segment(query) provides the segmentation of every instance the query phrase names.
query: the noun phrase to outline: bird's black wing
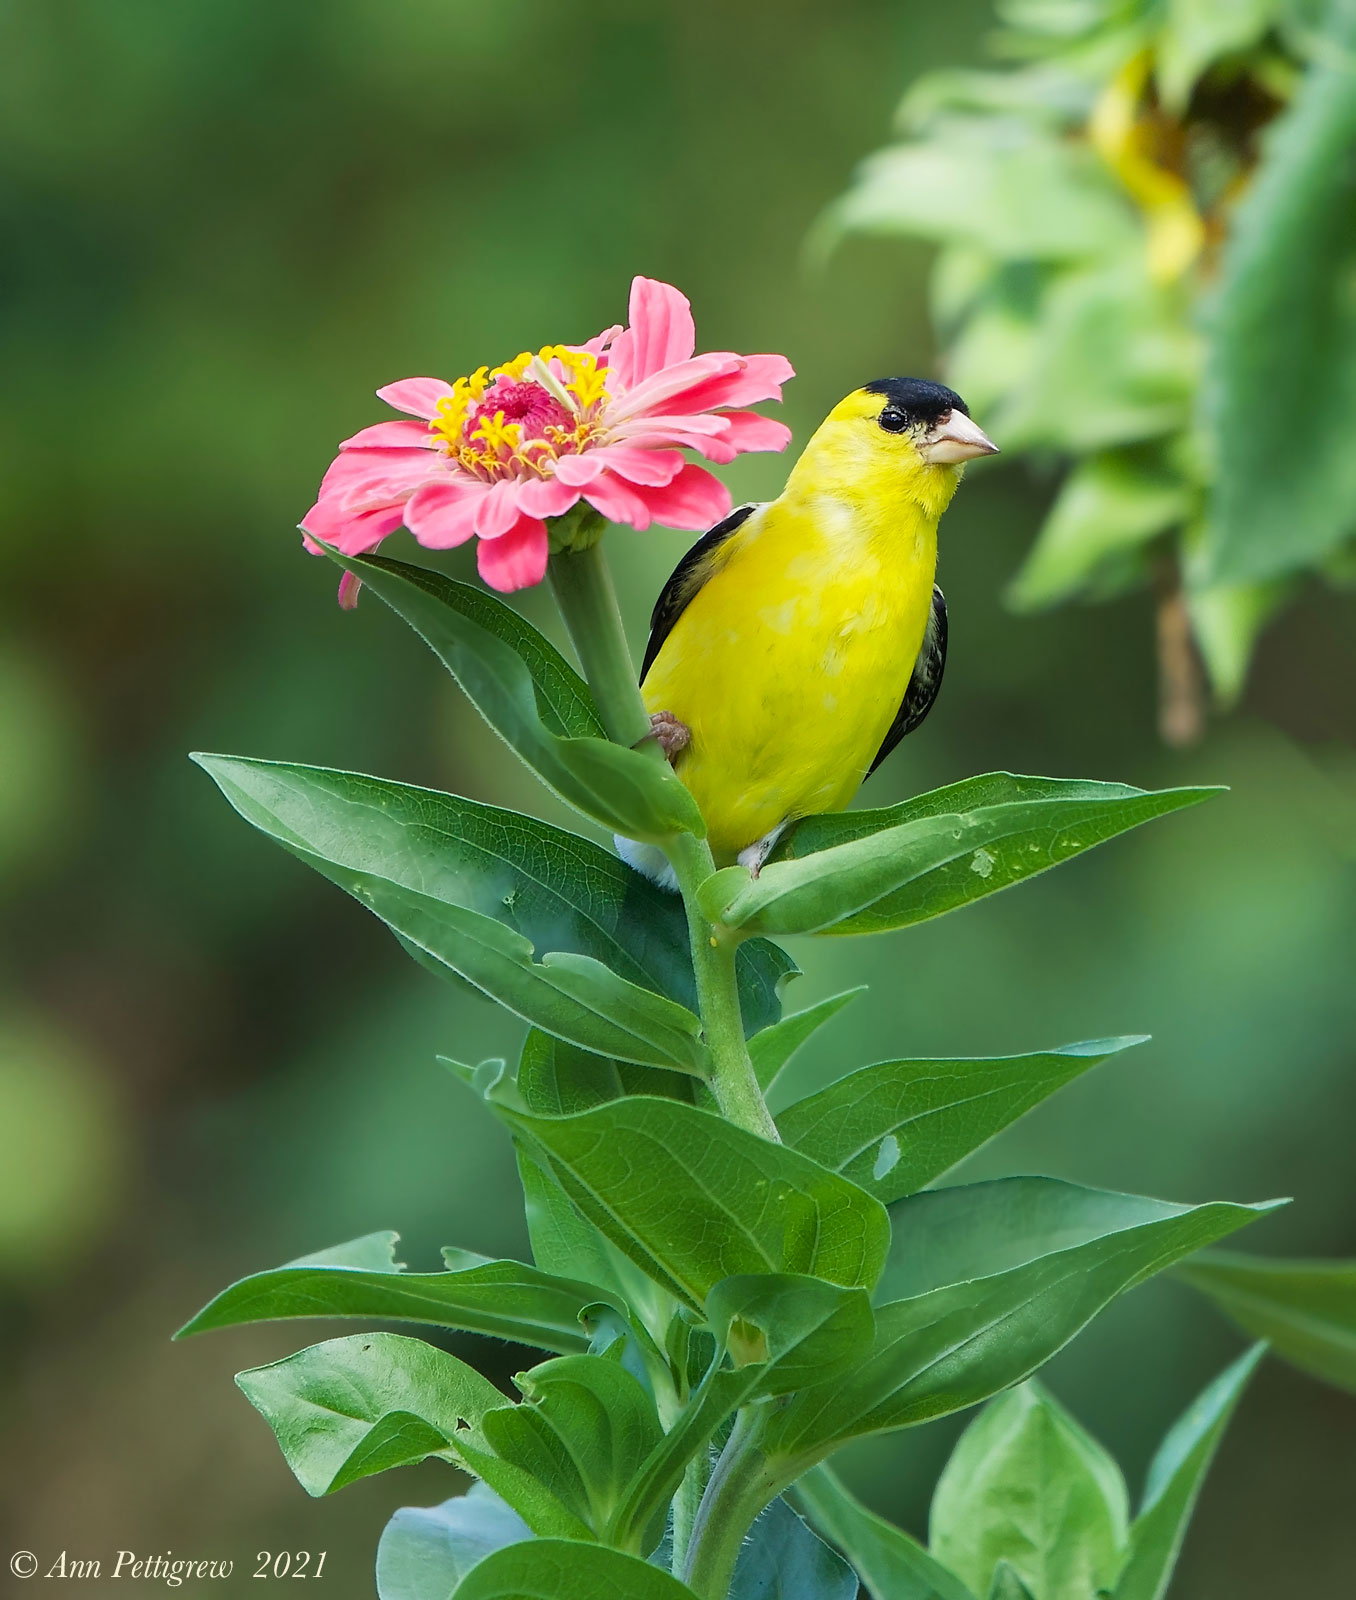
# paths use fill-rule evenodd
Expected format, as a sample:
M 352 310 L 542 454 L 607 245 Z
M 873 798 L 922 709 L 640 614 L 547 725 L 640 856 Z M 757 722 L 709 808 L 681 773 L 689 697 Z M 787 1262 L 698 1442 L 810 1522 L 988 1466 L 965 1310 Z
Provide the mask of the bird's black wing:
M 652 612 L 650 633 L 640 674 L 642 684 L 667 637 L 690 601 L 711 575 L 714 554 L 758 507 L 756 503 L 748 503 L 738 507 L 697 541 L 684 555 L 662 589 Z
M 928 715 L 940 689 L 945 665 L 947 645 L 947 608 L 941 588 L 934 585 L 931 610 L 922 645 L 901 705 L 868 772 L 868 777 L 893 750 L 904 736 L 915 730 Z

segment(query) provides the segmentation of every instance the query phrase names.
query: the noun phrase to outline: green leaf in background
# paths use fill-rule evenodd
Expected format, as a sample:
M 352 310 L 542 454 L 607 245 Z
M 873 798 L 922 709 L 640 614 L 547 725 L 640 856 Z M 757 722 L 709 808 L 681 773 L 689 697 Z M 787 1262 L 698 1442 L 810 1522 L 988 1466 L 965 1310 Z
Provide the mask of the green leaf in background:
M 1177 431 L 1187 423 L 1202 361 L 1199 340 L 1187 317 L 1180 289 L 1156 283 L 1148 276 L 1142 244 L 1113 265 L 1059 276 L 1044 294 L 1034 364 L 990 425 L 1007 449 L 1053 448 L 1077 454 L 1158 438 Z
M 667 764 L 591 734 L 563 736 L 545 725 L 539 712 L 539 696 L 547 696 L 556 724 L 570 729 L 582 725 L 576 683 L 560 675 L 560 655 L 521 618 L 508 625 L 502 614 L 508 607 L 468 607 L 460 586 L 432 571 L 377 557 L 347 557 L 330 550 L 331 556 L 402 617 L 432 648 L 491 726 L 562 799 L 604 826 L 639 840 L 659 841 L 679 831 L 704 836 L 705 824 L 691 795 Z M 526 640 L 528 660 L 520 651 Z
M 1108 564 L 1119 562 L 1167 530 L 1183 525 L 1191 512 L 1197 494 L 1183 476 L 1156 462 L 1146 460 L 1141 451 L 1104 451 L 1079 461 L 1072 469 L 1007 595 L 1009 604 L 1019 611 L 1034 610 L 1063 601 L 1095 585 Z
M 1183 111 L 1200 76 L 1215 61 L 1253 46 L 1286 8 L 1282 0 L 1169 0 L 1161 29 L 1155 38 L 1155 74 L 1161 98 L 1174 115 Z
M 1264 1342 L 1253 1346 L 1206 1387 L 1168 1433 L 1149 1468 L 1141 1510 L 1131 1528 L 1129 1559 L 1114 1592 L 1114 1600 L 1163 1600 L 1205 1475 L 1240 1398 L 1266 1350 Z
M 851 1287 L 873 1284 L 884 1258 L 889 1230 L 884 1209 L 862 1190 L 801 1155 L 733 1126 L 714 1113 L 672 1101 L 640 1097 L 610 1103 L 566 1118 L 535 1117 L 502 1105 L 494 1108 L 538 1160 L 549 1167 L 581 1212 L 655 1281 L 698 1311 L 715 1282 L 738 1273 L 806 1273 Z
M 246 819 L 294 852 L 321 858 L 337 871 L 373 874 L 418 893 L 491 917 L 530 940 L 538 954 L 557 949 L 594 957 L 623 978 L 691 1008 L 696 1002 L 687 923 L 680 899 L 666 893 L 591 840 L 518 813 L 440 792 L 330 769 L 223 756 L 197 756 L 197 760 Z M 764 940 L 742 945 L 736 965 L 745 1024 L 750 1033 L 765 1029 L 780 1018 L 779 987 L 798 969 L 784 951 Z
M 856 1600 L 859 1586 L 857 1573 L 828 1545 L 823 1542 L 780 1496 L 769 1505 L 754 1524 L 740 1550 L 727 1600 Z
M 1216 584 L 1196 588 L 1190 581 L 1184 591 L 1193 633 L 1217 704 L 1226 709 L 1236 703 L 1243 690 L 1256 642 L 1269 621 L 1296 590 L 1298 580 L 1291 578 L 1258 583 Z
M 942 137 L 895 146 L 864 161 L 849 192 L 826 213 L 814 241 L 821 253 L 843 233 L 916 236 L 942 243 L 962 242 L 1003 261 L 1062 261 L 1102 257 L 1134 246 L 1135 225 L 1132 212 L 1092 153 L 1015 121 L 1003 122 L 1004 139 L 993 138 L 990 125 L 976 117 L 949 116 L 941 126 Z
M 1144 1035 L 1073 1044 L 1058 1050 L 1003 1058 L 907 1060 L 881 1063 L 852 1073 L 781 1112 L 776 1123 L 784 1141 L 831 1170 L 840 1172 L 886 1204 L 923 1188 L 1058 1089 L 1112 1055 L 1144 1041 Z
M 1356 0 L 1329 0 L 1321 38 L 1292 102 L 1264 134 L 1262 166 L 1237 207 L 1210 330 L 1210 356 L 1201 405 L 1217 463 L 1206 546 L 1215 581 L 1238 582 L 1269 578 L 1313 563 L 1340 545 L 1356 527 L 1356 308 L 1351 288 L 1356 255 Z
M 718 871 L 700 888 L 701 907 L 710 920 L 749 933 L 866 933 L 907 926 L 940 915 L 1029 878 L 1127 830 L 1222 792 L 1206 788 L 1183 788 L 1152 792 L 1114 784 L 993 774 L 947 787 L 889 809 L 814 816 L 800 823 L 756 880 L 741 866 Z
M 874 1349 L 846 1379 L 801 1391 L 768 1422 L 763 1446 L 793 1478 L 847 1438 L 923 1423 L 988 1398 L 1031 1375 L 1117 1295 L 1273 1208 L 1220 1202 L 1188 1207 L 1027 1178 L 923 1193 L 891 1207 L 897 1257 L 903 1255 L 911 1272 L 893 1261 L 885 1281 L 891 1291 L 903 1284 L 912 1297 L 877 1306 Z M 1045 1204 L 1033 1203 L 1018 1185 L 1052 1186 Z M 1007 1213 L 1026 1199 L 1023 1227 L 1008 1222 Z
M 612 872 L 589 872 L 607 854 L 589 842 L 531 819 L 437 793 L 344 772 L 199 754 L 196 758 L 243 817 L 371 909 L 402 938 L 532 1023 L 604 1055 L 696 1073 L 706 1066 L 698 1019 L 684 1007 L 653 992 L 654 976 L 621 948 L 629 895 Z M 642 893 L 634 949 L 663 969 L 663 954 L 645 939 Z
M 753 1037 L 749 1043 L 750 1057 L 760 1086 L 766 1094 L 780 1073 L 804 1043 L 823 1025 L 855 998 L 866 991 L 866 986 L 861 986 L 823 1000 L 801 1012 L 793 1014 Z
M 475 1483 L 467 1493 L 431 1507 L 402 1507 L 389 1519 L 378 1544 L 375 1573 L 378 1600 L 450 1600 L 459 1583 L 474 1565 L 496 1550 L 533 1537 L 523 1520 L 484 1484 Z
M 249 1276 L 223 1290 L 179 1332 L 178 1337 L 251 1322 L 300 1317 L 358 1317 L 426 1323 L 508 1339 L 562 1354 L 587 1350 L 590 1338 L 580 1322 L 581 1312 L 603 1296 L 598 1287 L 557 1277 L 512 1260 L 488 1261 L 459 1270 L 434 1273 L 410 1273 L 393 1260 L 394 1234 L 368 1236 L 359 1246 L 380 1238 L 388 1239 L 386 1264 L 366 1269 L 310 1259 Z M 352 1247 L 336 1247 L 335 1255 Z
M 516 1378 L 524 1403 L 486 1412 L 479 1421 L 479 1435 L 499 1460 L 510 1464 L 532 1479 L 537 1491 L 545 1490 L 577 1521 L 601 1537 L 640 1468 L 664 1437 L 652 1398 L 638 1380 L 610 1355 L 566 1356 L 547 1362 Z M 538 1533 L 550 1533 L 535 1517 L 537 1494 L 526 1503 L 515 1504 L 513 1489 L 522 1479 L 502 1480 L 482 1453 L 462 1452 Z M 648 1529 L 636 1529 L 637 1543 L 651 1549 L 662 1533 L 662 1506 Z
M 811 1467 L 796 1483 L 793 1497 L 800 1503 L 814 1527 L 842 1550 L 856 1570 L 872 1600 L 974 1600 L 970 1591 L 961 1580 L 935 1560 L 916 1539 L 859 1503 L 828 1466 Z
M 989 1594 L 1000 1562 L 1007 1561 L 1036 1600 L 1062 1600 L 1066 1596 L 1090 1596 L 1112 1588 L 1124 1562 L 1129 1528 L 1128 1495 L 1117 1463 L 1033 1380 L 989 1402 L 961 1436 L 938 1481 L 930 1510 L 929 1551 L 978 1594 Z
M 1040 1600 L 1025 1584 L 1016 1568 L 1008 1560 L 1001 1560 L 996 1567 L 992 1584 L 988 1592 L 988 1600 Z
M 423 1341 L 389 1333 L 371 1333 L 326 1341 L 277 1362 L 237 1374 L 238 1385 L 273 1430 L 289 1466 L 309 1495 L 321 1496 L 369 1475 L 438 1454 L 456 1455 L 447 1448 L 461 1423 L 474 1424 L 490 1409 L 504 1405 L 504 1395 L 473 1368 Z
M 692 1591 L 673 1577 L 637 1557 L 598 1545 L 561 1539 L 536 1539 L 504 1548 L 486 1558 L 468 1574 L 456 1592 L 456 1600 L 693 1600 Z
M 1297 1368 L 1346 1391 L 1356 1393 L 1356 1262 L 1348 1260 L 1276 1260 L 1239 1252 L 1212 1252 L 1179 1268 L 1175 1275 L 1209 1296 L 1215 1306 L 1252 1337 L 1268 1341 L 1274 1351 Z

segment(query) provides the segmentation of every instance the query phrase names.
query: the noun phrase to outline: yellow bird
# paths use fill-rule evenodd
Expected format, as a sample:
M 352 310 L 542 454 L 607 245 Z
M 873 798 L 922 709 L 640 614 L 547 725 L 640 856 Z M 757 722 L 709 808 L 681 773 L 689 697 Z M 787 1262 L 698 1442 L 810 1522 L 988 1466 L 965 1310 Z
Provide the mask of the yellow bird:
M 928 380 L 893 378 L 868 383 L 838 404 L 809 441 L 778 500 L 741 506 L 692 546 L 668 580 L 655 606 L 642 672 L 642 695 L 658 739 L 702 810 L 717 865 L 741 862 L 756 874 L 787 825 L 806 815 L 846 808 L 865 778 L 928 713 L 940 686 L 946 651 L 946 608 L 935 578 L 938 520 L 954 494 L 965 460 L 997 451 L 952 390 Z M 618 839 L 623 858 L 654 877 L 671 882 L 659 851 Z

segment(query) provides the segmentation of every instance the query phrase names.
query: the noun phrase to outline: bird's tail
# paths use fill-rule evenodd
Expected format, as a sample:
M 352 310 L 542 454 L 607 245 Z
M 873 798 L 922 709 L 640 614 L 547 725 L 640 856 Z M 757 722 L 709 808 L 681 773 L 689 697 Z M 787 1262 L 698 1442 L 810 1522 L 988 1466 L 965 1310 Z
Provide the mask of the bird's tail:
M 663 852 L 657 846 L 638 842 L 620 835 L 614 835 L 614 843 L 618 854 L 623 861 L 667 891 L 678 893 L 678 883 L 674 869 Z

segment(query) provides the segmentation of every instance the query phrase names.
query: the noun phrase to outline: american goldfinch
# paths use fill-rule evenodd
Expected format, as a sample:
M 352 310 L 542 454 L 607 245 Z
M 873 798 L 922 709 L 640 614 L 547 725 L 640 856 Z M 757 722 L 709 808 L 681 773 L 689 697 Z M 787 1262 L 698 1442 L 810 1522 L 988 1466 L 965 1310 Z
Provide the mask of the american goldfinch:
M 961 397 L 942 385 L 920 379 L 892 378 L 870 382 L 840 401 L 810 440 L 776 501 L 741 506 L 697 542 L 681 560 L 656 601 L 641 675 L 643 699 L 659 741 L 702 810 L 717 865 L 739 862 L 756 874 L 786 827 L 804 815 L 846 808 L 865 778 L 929 712 L 940 686 L 946 654 L 947 608 L 935 581 L 938 521 L 957 488 L 964 461 L 998 449 L 971 419 Z M 664 882 L 666 864 L 657 849 L 618 839 L 624 859 Z

